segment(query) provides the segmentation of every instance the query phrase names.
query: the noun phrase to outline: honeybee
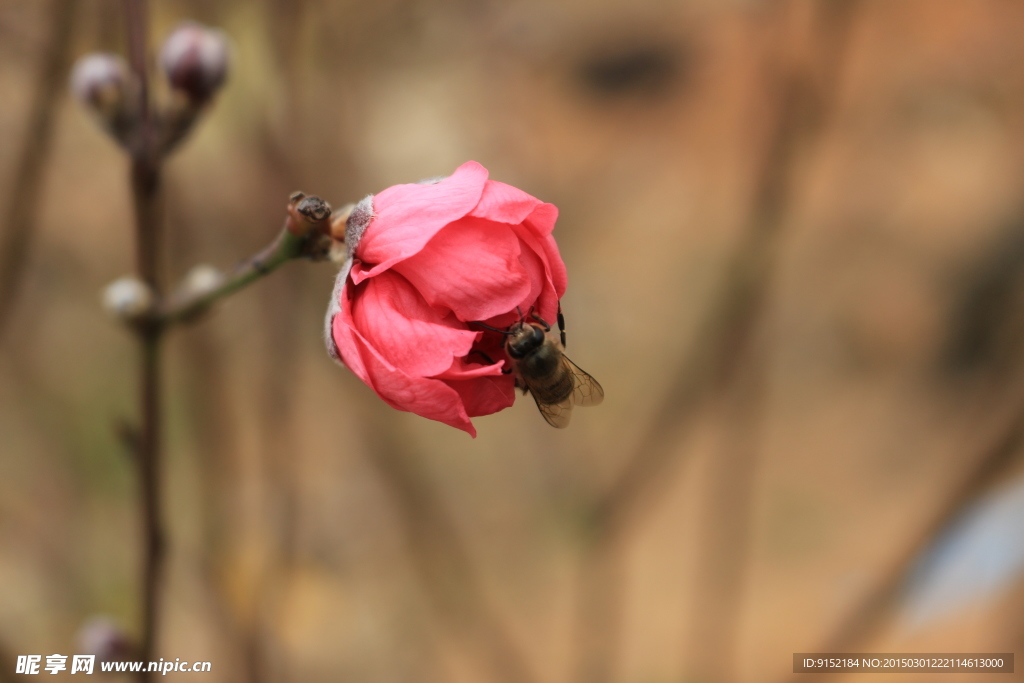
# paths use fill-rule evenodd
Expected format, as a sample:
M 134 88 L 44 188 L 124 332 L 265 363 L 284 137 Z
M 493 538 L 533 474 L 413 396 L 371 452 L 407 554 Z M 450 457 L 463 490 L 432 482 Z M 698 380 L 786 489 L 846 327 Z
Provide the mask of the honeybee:
M 510 371 L 515 373 L 517 386 L 532 395 L 542 416 L 551 425 L 557 428 L 564 428 L 568 426 L 574 406 L 592 406 L 600 404 L 604 397 L 603 389 L 595 379 L 572 362 L 564 353 L 565 343 L 564 319 L 559 306 L 558 315 L 559 336 L 554 334 L 549 324 L 530 310 L 528 321 L 525 316 L 506 330 L 495 330 L 506 336 L 504 347 L 512 366 Z

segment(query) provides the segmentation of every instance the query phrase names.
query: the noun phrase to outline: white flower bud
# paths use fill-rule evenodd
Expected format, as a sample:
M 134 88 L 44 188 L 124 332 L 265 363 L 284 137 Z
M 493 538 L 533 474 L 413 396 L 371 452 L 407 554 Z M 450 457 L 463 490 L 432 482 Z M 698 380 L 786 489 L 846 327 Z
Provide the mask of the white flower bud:
M 74 97 L 99 117 L 104 125 L 112 130 L 117 131 L 125 128 L 132 113 L 136 111 L 138 103 L 138 87 L 135 78 L 122 58 L 114 54 L 96 53 L 84 57 L 78 60 L 73 68 L 70 80 L 70 87 Z
M 229 53 L 227 40 L 223 32 L 192 22 L 185 22 L 173 31 L 163 44 L 160 54 L 160 64 L 169 82 L 173 88 L 182 92 L 194 103 L 206 102 L 224 82 L 228 73 Z
M 103 307 L 116 316 L 125 319 L 137 318 L 151 311 L 154 304 L 153 292 L 146 284 L 134 277 L 123 277 L 116 280 L 106 287 L 103 293 Z
M 215 290 L 223 284 L 225 277 L 223 273 L 217 268 L 211 265 L 205 264 L 200 264 L 189 270 L 184 279 L 182 287 L 185 293 L 191 296 L 203 296 Z

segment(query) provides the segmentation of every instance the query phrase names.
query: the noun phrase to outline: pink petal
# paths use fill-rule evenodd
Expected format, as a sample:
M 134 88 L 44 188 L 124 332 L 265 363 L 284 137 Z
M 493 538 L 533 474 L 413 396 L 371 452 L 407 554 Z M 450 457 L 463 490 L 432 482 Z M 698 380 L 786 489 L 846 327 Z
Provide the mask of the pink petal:
M 537 235 L 538 244 L 530 243 L 532 247 L 540 253 L 548 265 L 555 289 L 559 298 L 564 295 L 567 285 L 567 275 L 565 265 L 560 255 L 557 244 L 551 234 L 558 216 L 557 208 L 549 204 L 543 204 L 522 224 L 533 234 Z
M 446 381 L 459 395 L 469 417 L 476 417 L 493 414 L 511 406 L 515 400 L 515 392 L 514 379 L 510 376 L 487 376 L 466 380 L 450 380 Z
M 397 265 L 395 269 L 407 278 L 431 306 L 452 311 L 461 321 L 483 320 L 515 308 L 530 291 L 530 282 L 519 260 L 520 242 L 509 226 L 473 217 L 467 217 L 455 222 L 439 232 L 416 256 Z
M 476 432 L 464 407 L 459 392 L 441 380 L 410 376 L 386 362 L 369 343 L 352 327 L 347 302 L 341 312 L 335 316 L 332 326 L 333 338 L 346 365 L 386 402 L 396 409 L 415 413 L 421 416 L 441 422 L 465 431 L 475 438 Z
M 512 374 L 502 374 L 502 363 L 487 365 L 466 362 L 466 359 L 455 359 L 451 368 L 439 376 L 458 392 L 469 416 L 474 417 L 492 414 L 512 405 L 515 399 L 515 381 Z
M 488 180 L 485 184 L 483 192 L 479 202 L 469 215 L 504 223 L 515 224 L 521 223 L 541 205 L 541 201 L 517 188 L 498 181 Z
M 567 275 L 565 267 L 553 238 L 549 235 L 540 236 L 525 226 L 518 226 L 513 229 L 517 236 L 532 254 L 536 255 L 544 265 L 545 277 L 541 291 L 537 295 L 537 302 L 538 314 L 545 318 L 549 323 L 554 324 L 554 318 L 557 314 L 557 306 L 558 302 L 564 294 L 567 286 Z
M 557 319 L 558 298 L 551 280 L 546 262 L 540 255 L 520 239 L 521 251 L 519 257 L 520 263 L 526 272 L 531 287 L 528 293 L 518 304 L 518 310 L 514 307 L 509 311 L 481 322 L 498 329 L 506 329 L 520 319 L 519 310 L 525 317 L 532 311 L 554 327 Z M 479 344 L 473 348 L 481 348 Z M 489 336 L 485 332 L 485 338 Z
M 550 235 L 554 228 L 558 217 L 558 210 L 555 205 L 547 203 L 540 203 L 532 213 L 528 217 L 525 222 L 537 232 L 541 235 Z
M 531 284 L 531 288 L 528 294 L 518 305 L 525 315 L 531 307 L 537 308 L 534 312 L 547 320 L 550 312 L 550 305 L 540 306 L 539 300 L 545 292 L 553 293 L 553 289 L 545 262 L 532 248 L 520 240 L 521 249 L 519 260 L 527 273 Z
M 453 358 L 465 356 L 482 333 L 466 329 L 465 325 L 450 315 L 444 319 L 431 307 L 404 277 L 393 271 L 386 271 L 360 285 L 352 306 L 353 325 L 389 364 L 413 376 L 429 377 L 442 372 L 451 366 Z
M 462 165 L 449 177 L 435 184 L 405 184 L 393 186 L 376 195 L 373 200 L 375 215 L 360 241 L 355 254 L 362 262 L 371 266 L 369 270 L 353 268 L 352 274 L 353 282 L 358 283 L 367 277 L 371 277 L 416 254 L 446 225 L 465 216 L 479 203 L 488 175 L 486 169 L 476 162 L 470 161 Z
M 350 281 L 346 281 L 341 292 L 340 301 L 340 308 L 331 320 L 331 336 L 343 364 L 365 383 L 369 384 L 368 374 L 360 352 L 360 347 L 354 342 L 354 333 L 352 329 L 351 306 L 351 298 L 354 287 Z
M 466 358 L 456 358 L 448 369 L 434 376 L 435 379 L 450 380 L 460 380 L 471 379 L 486 376 L 503 376 L 504 358 L 502 357 L 493 364 L 486 364 L 482 358 L 480 363 L 466 361 Z

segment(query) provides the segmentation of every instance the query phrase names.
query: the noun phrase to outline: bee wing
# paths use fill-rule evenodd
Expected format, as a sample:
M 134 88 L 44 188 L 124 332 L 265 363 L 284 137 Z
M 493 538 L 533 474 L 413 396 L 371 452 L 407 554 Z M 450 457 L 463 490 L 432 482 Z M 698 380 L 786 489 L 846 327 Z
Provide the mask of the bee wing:
M 539 411 L 544 418 L 551 426 L 561 429 L 567 427 L 570 421 L 574 403 L 571 398 L 559 403 L 554 404 L 541 402 L 536 395 L 531 392 L 537 405 Z
M 595 406 L 601 403 L 604 397 L 604 391 L 600 384 L 590 375 L 579 367 L 563 354 L 562 358 L 565 366 L 573 376 L 574 386 L 572 395 L 569 399 L 573 405 L 585 406 Z

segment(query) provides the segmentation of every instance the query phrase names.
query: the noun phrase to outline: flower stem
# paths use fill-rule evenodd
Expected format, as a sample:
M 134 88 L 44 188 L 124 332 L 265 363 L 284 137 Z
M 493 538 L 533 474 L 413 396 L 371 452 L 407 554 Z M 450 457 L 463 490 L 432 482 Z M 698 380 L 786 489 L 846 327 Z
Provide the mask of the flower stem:
M 161 603 L 161 592 L 166 546 L 162 512 L 161 457 L 161 374 L 160 370 L 162 333 L 160 327 L 153 327 L 151 333 L 140 332 L 141 356 L 138 399 L 140 404 L 141 424 L 136 454 L 139 468 L 140 486 L 140 507 L 144 533 L 142 595 L 142 629 L 139 647 L 139 658 L 146 662 L 155 660 L 155 655 Z M 149 681 L 149 673 L 144 671 L 140 673 L 140 681 Z
M 161 592 L 166 550 L 162 510 L 161 453 L 161 344 L 164 328 L 157 322 L 147 322 L 134 327 L 140 350 L 138 397 L 140 421 L 135 455 L 139 474 L 139 510 L 143 534 L 141 596 L 141 627 L 138 658 L 146 662 L 155 660 L 161 601 Z M 124 0 L 130 61 L 141 88 L 141 118 L 138 133 L 131 146 L 131 184 L 135 214 L 136 276 L 150 287 L 155 296 L 160 297 L 159 257 L 161 228 L 160 191 L 161 157 L 155 143 L 158 132 L 149 102 L 147 66 L 147 9 L 145 0 Z M 138 680 L 142 683 L 148 683 L 151 674 L 143 669 Z

